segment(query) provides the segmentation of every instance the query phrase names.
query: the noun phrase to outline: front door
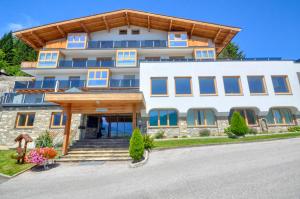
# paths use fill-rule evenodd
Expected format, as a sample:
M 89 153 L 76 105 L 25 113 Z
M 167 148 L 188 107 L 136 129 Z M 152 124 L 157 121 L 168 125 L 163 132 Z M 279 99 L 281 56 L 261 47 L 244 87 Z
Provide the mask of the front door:
M 132 132 L 132 116 L 128 115 L 100 115 L 99 118 L 99 131 L 97 137 L 98 138 L 115 138 L 130 137 Z

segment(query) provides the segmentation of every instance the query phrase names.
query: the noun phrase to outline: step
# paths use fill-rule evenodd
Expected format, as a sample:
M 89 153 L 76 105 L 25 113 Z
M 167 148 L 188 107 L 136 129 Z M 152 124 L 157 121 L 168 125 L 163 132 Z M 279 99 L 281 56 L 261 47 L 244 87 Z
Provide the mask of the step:
M 70 147 L 69 150 L 70 151 L 128 151 L 129 149 L 129 147 L 118 147 L 120 148 L 114 147 L 108 147 L 104 148 L 96 147 L 87 147 L 79 148 L 81 147 L 76 148 L 78 147 L 74 148 Z
M 71 149 L 76 148 L 100 148 L 98 149 L 105 148 L 113 148 L 111 149 L 116 148 L 120 148 L 127 149 L 130 147 L 126 145 L 115 145 L 117 146 L 113 145 L 114 146 L 108 145 L 104 146 L 92 145 L 75 145 L 77 146 L 72 146 L 70 147 Z
M 98 157 L 100 158 L 105 157 L 129 157 L 129 154 L 99 154 L 101 155 L 97 154 L 68 154 L 68 155 L 61 157 L 64 158 L 80 158 L 78 157 L 83 158 Z
M 110 157 L 105 157 L 89 158 L 82 158 L 84 157 L 78 158 L 63 158 L 65 157 L 58 159 L 54 160 L 57 162 L 73 162 L 90 161 L 128 161 L 132 159 L 129 157 L 118 157 L 114 158 Z
M 70 154 L 102 154 L 109 153 L 113 154 L 118 153 L 124 153 L 128 154 L 129 153 L 128 150 L 77 150 L 73 151 L 75 150 L 71 150 L 67 153 Z

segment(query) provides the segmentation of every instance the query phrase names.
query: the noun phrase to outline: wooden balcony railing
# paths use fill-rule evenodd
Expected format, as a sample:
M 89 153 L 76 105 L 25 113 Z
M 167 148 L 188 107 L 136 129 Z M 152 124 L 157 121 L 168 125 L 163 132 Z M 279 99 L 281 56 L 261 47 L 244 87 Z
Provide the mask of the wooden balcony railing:
M 31 62 L 25 61 L 27 62 L 23 62 L 22 61 L 21 66 L 22 69 L 31 68 L 36 68 L 37 64 L 37 62 Z

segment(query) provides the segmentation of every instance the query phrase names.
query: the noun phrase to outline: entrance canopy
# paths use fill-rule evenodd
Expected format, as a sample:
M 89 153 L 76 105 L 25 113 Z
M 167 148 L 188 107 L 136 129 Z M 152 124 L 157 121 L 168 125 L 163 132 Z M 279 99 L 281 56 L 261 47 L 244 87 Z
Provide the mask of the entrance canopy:
M 140 110 L 145 108 L 145 103 L 143 94 L 141 92 L 131 93 L 99 93 L 86 92 L 82 93 L 47 93 L 45 96 L 45 101 L 52 102 L 61 105 L 63 108 L 70 107 L 72 113 L 90 113 L 88 114 L 95 113 L 131 113 L 136 111 L 139 112 Z

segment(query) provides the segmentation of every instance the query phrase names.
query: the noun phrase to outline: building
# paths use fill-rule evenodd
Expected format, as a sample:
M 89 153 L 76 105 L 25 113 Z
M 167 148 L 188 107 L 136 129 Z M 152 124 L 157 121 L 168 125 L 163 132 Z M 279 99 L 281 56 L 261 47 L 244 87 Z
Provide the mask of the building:
M 275 58 L 235 60 L 219 60 L 215 58 L 241 29 L 239 28 L 131 10 L 126 9 L 49 24 L 15 32 L 16 36 L 37 50 L 39 54 L 37 62 L 22 62 L 22 70 L 36 78 L 32 81 L 16 81 L 13 92 L 5 93 L 2 99 L 2 109 L 0 125 L 0 144 L 10 146 L 14 144 L 13 139 L 20 133 L 27 133 L 35 138 L 45 130 L 51 131 L 57 142 L 63 142 L 63 153 L 66 154 L 70 140 L 98 139 L 130 136 L 133 128 L 138 127 L 151 135 L 163 130 L 168 137 L 197 136 L 204 129 L 210 130 L 212 135 L 223 135 L 224 128 L 228 127 L 230 117 L 233 111 L 239 111 L 250 127 L 261 131 L 285 131 L 290 126 L 300 124 L 300 64 L 294 61 Z

